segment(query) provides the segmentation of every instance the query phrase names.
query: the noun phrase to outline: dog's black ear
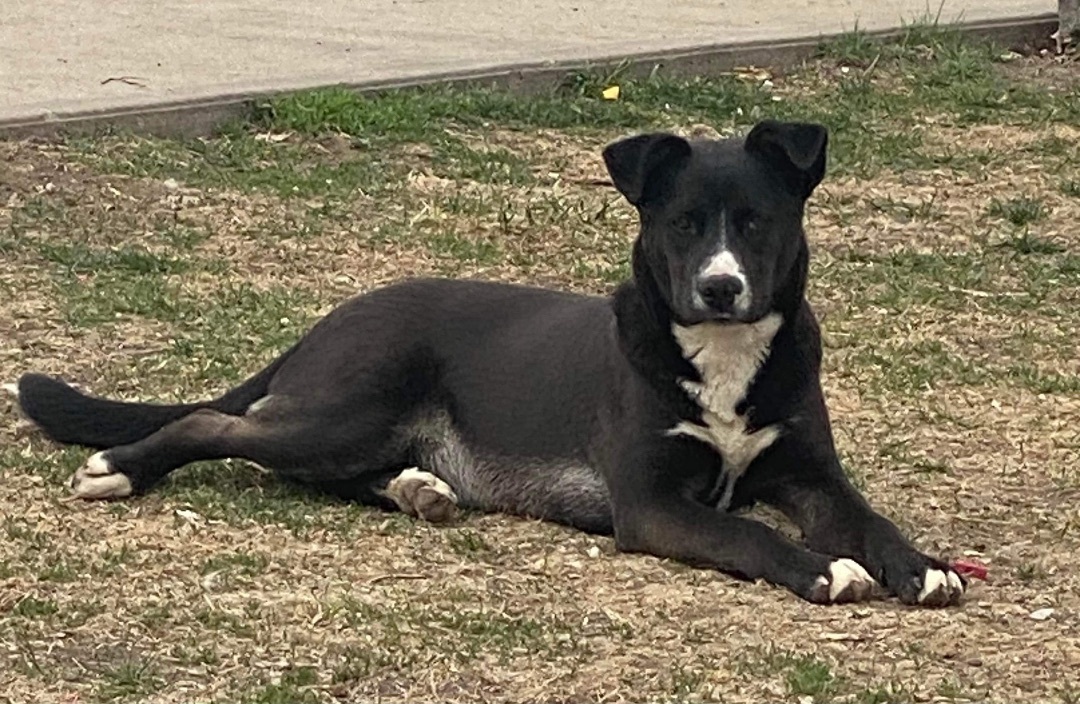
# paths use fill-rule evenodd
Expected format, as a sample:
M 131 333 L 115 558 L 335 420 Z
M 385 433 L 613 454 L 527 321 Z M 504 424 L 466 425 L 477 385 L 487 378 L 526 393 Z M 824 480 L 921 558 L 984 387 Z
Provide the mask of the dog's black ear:
M 775 164 L 788 172 L 789 180 L 803 198 L 808 197 L 825 176 L 828 138 L 827 129 L 821 125 L 809 123 L 792 123 L 766 120 L 757 124 L 746 137 L 745 150 Z
M 637 205 L 648 199 L 652 191 L 651 184 L 666 171 L 676 167 L 690 155 L 691 147 L 685 139 L 669 133 L 650 133 L 627 138 L 608 145 L 602 153 L 605 164 L 615 186 L 631 204 Z

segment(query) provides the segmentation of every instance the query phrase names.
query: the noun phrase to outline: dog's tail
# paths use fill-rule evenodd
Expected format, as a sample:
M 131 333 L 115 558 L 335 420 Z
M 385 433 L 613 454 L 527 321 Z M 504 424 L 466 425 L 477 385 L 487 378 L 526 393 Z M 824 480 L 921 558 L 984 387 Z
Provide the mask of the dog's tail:
M 293 346 L 268 366 L 222 396 L 210 401 L 172 405 L 116 401 L 87 395 L 59 379 L 35 373 L 24 374 L 13 388 L 18 404 L 25 416 L 55 442 L 80 445 L 96 449 L 106 449 L 139 441 L 172 422 L 202 408 L 209 408 L 233 415 L 243 414 L 253 402 L 265 396 L 271 380 L 280 367 L 297 347 Z

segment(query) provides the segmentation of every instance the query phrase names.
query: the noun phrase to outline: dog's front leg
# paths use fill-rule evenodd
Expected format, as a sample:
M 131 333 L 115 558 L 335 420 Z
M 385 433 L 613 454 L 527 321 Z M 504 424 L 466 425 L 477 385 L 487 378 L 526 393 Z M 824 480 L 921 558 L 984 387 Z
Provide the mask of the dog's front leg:
M 807 546 L 814 551 L 855 560 L 865 567 L 876 580 L 905 603 L 929 606 L 945 606 L 957 603 L 965 590 L 964 580 L 946 564 L 917 550 L 893 522 L 875 511 L 848 480 L 830 443 L 811 445 L 789 436 L 772 448 L 769 455 L 747 480 L 754 498 L 776 506 L 802 530 Z
M 832 603 L 858 601 L 870 598 L 875 584 L 865 570 L 852 560 L 832 558 L 797 545 L 762 523 L 724 513 L 668 491 L 666 486 L 651 486 L 641 483 L 634 486 L 622 486 L 612 492 L 616 546 L 621 550 L 675 559 L 691 565 L 711 567 L 747 579 L 762 578 L 774 584 L 785 587 L 804 599 L 817 603 Z

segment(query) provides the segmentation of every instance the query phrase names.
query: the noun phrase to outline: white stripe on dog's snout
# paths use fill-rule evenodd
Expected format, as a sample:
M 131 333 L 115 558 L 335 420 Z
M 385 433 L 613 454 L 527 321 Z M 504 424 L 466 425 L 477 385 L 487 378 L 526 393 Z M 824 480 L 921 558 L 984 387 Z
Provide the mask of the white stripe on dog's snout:
M 722 244 L 721 248 L 706 261 L 698 273 L 698 280 L 702 281 L 708 278 L 723 276 L 731 276 L 737 279 L 742 285 L 742 291 L 736 296 L 734 306 L 737 312 L 744 312 L 749 308 L 751 296 L 750 286 L 742 266 L 732 251 Z M 695 290 L 694 303 L 704 309 L 705 303 Z
M 733 276 L 741 281 L 745 285 L 746 284 L 745 275 L 740 264 L 731 251 L 726 248 L 722 248 L 708 259 L 701 270 L 699 275 L 702 279 L 712 277 L 727 275 Z

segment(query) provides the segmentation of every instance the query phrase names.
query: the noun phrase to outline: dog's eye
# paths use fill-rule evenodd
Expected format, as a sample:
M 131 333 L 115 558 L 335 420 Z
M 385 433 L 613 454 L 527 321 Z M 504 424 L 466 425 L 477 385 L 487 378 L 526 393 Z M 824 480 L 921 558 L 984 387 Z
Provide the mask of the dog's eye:
M 695 229 L 693 221 L 689 215 L 682 215 L 673 220 L 673 226 L 678 230 L 684 232 L 693 232 Z

